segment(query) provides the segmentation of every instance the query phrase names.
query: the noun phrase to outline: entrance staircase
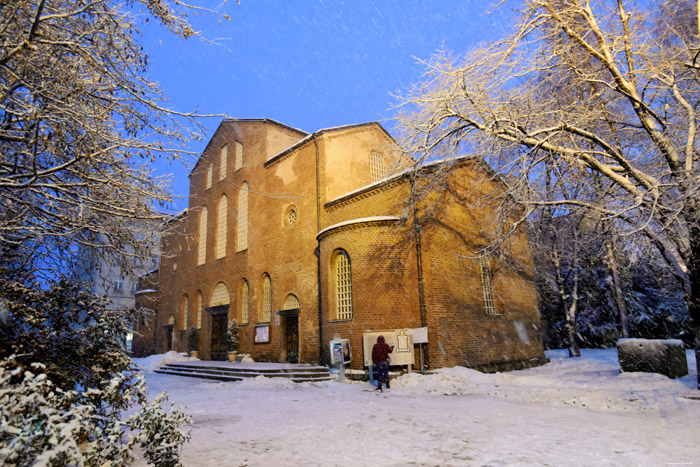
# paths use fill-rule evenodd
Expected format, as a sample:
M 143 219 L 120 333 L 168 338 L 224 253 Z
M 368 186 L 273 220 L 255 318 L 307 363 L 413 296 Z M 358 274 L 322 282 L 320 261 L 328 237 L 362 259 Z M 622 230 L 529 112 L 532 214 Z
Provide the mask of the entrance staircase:
M 156 373 L 221 381 L 241 381 L 245 378 L 254 378 L 260 376 L 268 378 L 287 378 L 297 383 L 304 382 L 318 382 L 335 380 L 335 377 L 330 375 L 327 367 L 297 364 L 252 363 L 248 364 L 222 362 L 204 361 L 189 363 L 191 362 L 167 363 L 155 371 Z

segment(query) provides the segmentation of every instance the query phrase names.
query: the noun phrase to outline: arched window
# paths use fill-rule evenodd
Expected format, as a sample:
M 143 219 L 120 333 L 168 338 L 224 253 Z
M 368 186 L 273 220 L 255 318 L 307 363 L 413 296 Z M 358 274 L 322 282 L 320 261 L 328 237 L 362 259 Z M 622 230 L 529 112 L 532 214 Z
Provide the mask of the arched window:
M 230 297 L 229 293 L 228 288 L 223 282 L 219 282 L 216 286 L 212 293 L 209 306 L 212 307 L 230 304 Z
M 206 253 L 207 231 L 207 220 L 208 212 L 206 206 L 202 206 L 200 211 L 199 222 L 198 249 L 197 264 L 198 266 L 204 264 L 206 260 Z
M 266 272 L 263 277 L 262 284 L 262 291 L 263 289 L 261 308 L 261 322 L 271 322 L 271 313 L 272 309 L 271 302 L 271 278 Z
M 247 279 L 242 279 L 240 286 L 240 310 L 241 324 L 249 324 L 249 307 L 250 303 L 249 294 L 249 285 Z
M 188 318 L 189 300 L 188 296 L 185 294 L 183 294 L 180 305 L 181 305 L 180 314 L 180 329 L 183 330 L 187 329 Z
M 385 161 L 383 155 L 373 150 L 370 155 L 370 169 L 371 183 L 382 179 L 386 176 L 386 166 Z
M 195 298 L 195 312 L 196 314 L 194 319 L 195 325 L 198 329 L 201 329 L 201 324 L 203 309 L 203 299 L 201 291 L 197 291 Z
M 333 263 L 335 276 L 336 291 L 335 289 L 337 312 L 337 319 L 342 320 L 347 320 L 352 319 L 353 315 L 351 265 L 349 256 L 343 249 L 336 253 Z
M 210 164 L 207 169 L 206 180 L 206 190 L 210 189 L 212 185 L 213 172 L 213 168 Z
M 289 294 L 286 298 L 284 303 L 283 310 L 292 310 L 299 309 L 300 307 L 300 303 L 298 298 L 293 294 Z
M 243 164 L 243 145 L 240 141 L 236 141 L 235 146 L 235 171 L 236 171 L 242 168 Z
M 228 145 L 224 145 L 221 149 L 220 154 L 220 162 L 219 181 L 223 180 L 226 176 L 227 168 L 228 155 L 227 153 Z
M 217 260 L 226 256 L 227 232 L 227 197 L 224 193 L 219 200 L 217 214 L 216 246 L 216 253 L 215 257 Z
M 238 234 L 237 251 L 242 251 L 248 248 L 248 194 L 249 190 L 247 182 L 244 182 L 239 191 L 238 204 Z

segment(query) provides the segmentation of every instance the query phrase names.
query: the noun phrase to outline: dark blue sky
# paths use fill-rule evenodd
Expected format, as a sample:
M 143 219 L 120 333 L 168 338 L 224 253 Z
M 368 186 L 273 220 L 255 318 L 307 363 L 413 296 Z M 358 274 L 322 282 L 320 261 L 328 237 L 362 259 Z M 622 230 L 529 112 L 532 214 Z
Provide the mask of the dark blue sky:
M 481 41 L 494 39 L 503 35 L 507 25 L 507 9 L 487 16 L 488 1 L 456 0 L 241 0 L 241 5 L 231 0 L 220 9 L 232 19 L 219 22 L 209 14 L 195 18 L 194 23 L 213 44 L 194 39 L 183 41 L 172 37 L 160 26 L 143 27 L 143 43 L 151 62 L 150 77 L 159 83 L 170 100 L 168 105 L 179 111 L 190 111 L 198 108 L 201 113 L 224 114 L 234 118 L 271 118 L 308 132 L 336 126 L 379 120 L 391 131 L 391 105 L 395 102 L 391 95 L 420 80 L 423 69 L 416 58 L 427 59 L 436 51 L 443 48 L 462 55 Z M 173 187 L 176 195 L 186 196 L 188 189 L 187 169 L 171 165 L 163 168 L 163 173 L 174 173 Z M 204 141 L 192 143 L 191 150 L 201 151 L 219 122 L 218 118 L 205 121 L 209 129 Z M 179 200 L 178 209 L 184 208 L 187 204 Z

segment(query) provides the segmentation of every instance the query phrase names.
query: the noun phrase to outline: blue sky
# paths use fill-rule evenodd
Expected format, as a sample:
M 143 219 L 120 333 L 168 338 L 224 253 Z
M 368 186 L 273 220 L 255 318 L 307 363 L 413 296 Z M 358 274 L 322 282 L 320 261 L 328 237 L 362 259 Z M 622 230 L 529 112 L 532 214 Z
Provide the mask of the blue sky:
M 183 112 L 197 109 L 204 114 L 225 114 L 233 118 L 271 118 L 308 132 L 336 126 L 379 120 L 392 132 L 391 105 L 396 101 L 390 96 L 420 80 L 423 69 L 416 59 L 427 59 L 440 48 L 463 54 L 480 42 L 501 37 L 507 27 L 507 10 L 503 8 L 492 14 L 485 14 L 490 1 L 454 0 L 325 0 L 242 0 L 239 5 L 230 0 L 219 8 L 232 19 L 219 21 L 209 15 L 198 16 L 193 23 L 214 44 L 197 40 L 179 41 L 158 25 L 142 26 L 142 40 L 151 65 L 149 76 L 159 83 L 169 100 L 168 106 Z M 171 165 L 162 167 L 162 173 L 174 173 L 173 186 L 176 196 L 186 196 L 188 191 L 187 168 Z M 204 122 L 209 129 L 204 140 L 192 144 L 190 150 L 201 151 L 221 119 L 215 118 Z M 178 210 L 186 207 L 186 201 L 176 202 Z

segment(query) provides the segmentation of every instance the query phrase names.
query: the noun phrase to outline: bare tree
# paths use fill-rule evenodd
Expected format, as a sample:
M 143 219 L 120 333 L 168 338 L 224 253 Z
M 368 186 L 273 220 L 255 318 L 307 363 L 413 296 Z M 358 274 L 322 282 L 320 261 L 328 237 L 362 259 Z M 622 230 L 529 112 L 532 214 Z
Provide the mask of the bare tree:
M 697 4 L 675 0 L 651 2 L 642 10 L 623 0 L 615 2 L 584 0 L 528 0 L 512 35 L 499 42 L 474 49 L 462 61 L 443 53 L 426 62 L 426 79 L 400 97 L 401 121 L 405 130 L 404 145 L 421 159 L 468 150 L 486 159 L 500 174 L 506 174 L 517 202 L 528 206 L 527 212 L 550 205 L 597 212 L 601 220 L 627 224 L 628 234 L 639 233 L 655 246 L 686 293 L 688 306 L 696 331 L 700 321 L 700 236 L 698 184 L 698 107 L 700 103 L 699 75 L 695 66 L 700 39 Z M 576 173 L 585 178 L 599 177 L 606 187 L 604 201 L 585 198 L 544 197 L 545 162 L 552 157 L 563 173 Z
M 156 210 L 170 201 L 169 185 L 165 178 L 155 176 L 149 166 L 156 158 L 182 159 L 186 155 L 185 144 L 199 136 L 200 125 L 193 114 L 181 114 L 163 107 L 163 97 L 157 85 L 146 77 L 148 57 L 137 41 L 138 26 L 134 13 L 141 9 L 182 39 L 195 35 L 187 20 L 188 15 L 202 10 L 183 6 L 180 2 L 135 0 L 124 3 L 105 0 L 16 0 L 0 4 L 0 243 L 30 264 L 41 257 L 41 268 L 34 268 L 35 274 L 66 266 L 64 260 L 74 252 L 76 243 L 105 255 L 134 254 L 147 257 L 148 245 L 133 227 L 152 225 L 163 216 Z

